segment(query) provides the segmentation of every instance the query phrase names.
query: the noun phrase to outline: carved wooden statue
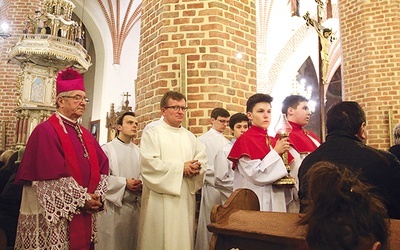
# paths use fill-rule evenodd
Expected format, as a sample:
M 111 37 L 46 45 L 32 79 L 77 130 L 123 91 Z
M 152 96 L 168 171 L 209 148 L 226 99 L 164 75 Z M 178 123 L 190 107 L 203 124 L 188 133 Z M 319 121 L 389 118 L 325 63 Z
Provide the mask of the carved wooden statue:
M 118 117 L 125 112 L 132 111 L 132 107 L 130 105 L 129 107 L 129 102 L 128 97 L 132 95 L 129 95 L 129 92 L 125 93 L 127 94 L 123 93 L 123 96 L 126 97 L 125 104 L 125 106 L 123 106 L 121 111 L 119 111 L 115 112 L 114 103 L 111 104 L 110 113 L 107 113 L 106 122 L 106 127 L 108 130 L 107 142 L 108 142 L 112 140 L 117 136 L 117 132 L 116 128 Z

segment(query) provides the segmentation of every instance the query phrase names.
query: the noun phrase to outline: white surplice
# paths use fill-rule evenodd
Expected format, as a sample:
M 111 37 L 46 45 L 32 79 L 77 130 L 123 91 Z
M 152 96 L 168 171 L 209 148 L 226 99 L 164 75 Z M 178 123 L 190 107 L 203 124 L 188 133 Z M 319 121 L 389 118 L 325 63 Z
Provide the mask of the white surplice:
M 204 144 L 206 148 L 207 162 L 207 168 L 205 182 L 202 188 L 201 193 L 201 199 L 197 231 L 195 249 L 198 250 L 208 250 L 212 234 L 207 230 L 207 225 L 211 223 L 210 218 L 212 207 L 216 204 L 220 204 L 220 199 L 221 193 L 214 187 L 215 179 L 214 162 L 216 154 L 220 148 L 229 143 L 229 141 L 219 132 L 212 128 L 210 130 L 198 138 Z
M 262 160 L 258 159 L 252 160 L 246 156 L 241 157 L 238 162 L 238 165 L 234 172 L 234 176 L 233 189 L 235 190 L 239 188 L 246 188 L 250 189 L 256 193 L 258 197 L 260 205 L 260 211 L 286 212 L 286 207 L 285 188 L 273 187 L 272 183 L 287 175 L 287 171 L 280 155 L 274 150 L 272 149 Z
M 232 162 L 227 158 L 232 148 L 235 139 L 232 139 L 229 143 L 223 146 L 217 153 L 215 157 L 214 163 L 215 177 L 215 188 L 221 193 L 220 200 L 220 204 L 224 204 L 229 197 L 233 191 L 233 186 L 234 172 L 232 168 Z
M 138 230 L 140 211 L 140 196 L 126 189 L 126 179 L 134 178 L 139 180 L 140 174 L 140 154 L 139 147 L 132 143 L 124 143 L 116 138 L 102 147 L 109 160 L 110 171 L 108 181 L 108 189 L 106 195 L 106 210 L 98 215 L 99 241 L 96 246 L 96 250 L 108 250 L 131 249 L 137 249 Z
M 155 249 L 175 250 L 179 249 L 186 250 L 194 249 L 195 214 L 196 206 L 195 193 L 202 187 L 205 175 L 205 165 L 206 161 L 205 146 L 189 131 L 182 127 L 178 128 L 172 127 L 163 121 L 159 124 L 150 128 L 143 133 L 141 140 L 140 150 L 141 156 L 141 172 L 143 180 L 143 185 L 141 214 L 139 232 L 139 248 L 144 250 Z M 191 178 L 183 177 L 184 163 L 193 159 L 198 160 L 201 164 L 201 170 L 199 175 Z

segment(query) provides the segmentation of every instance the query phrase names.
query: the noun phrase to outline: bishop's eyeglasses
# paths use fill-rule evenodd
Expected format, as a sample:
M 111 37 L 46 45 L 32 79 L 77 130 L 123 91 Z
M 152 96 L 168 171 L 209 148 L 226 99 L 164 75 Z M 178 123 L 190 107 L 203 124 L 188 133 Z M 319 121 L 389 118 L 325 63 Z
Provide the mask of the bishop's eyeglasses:
M 88 103 L 90 102 L 89 98 L 79 95 L 74 95 L 76 96 L 61 96 L 64 98 L 69 98 L 73 99 L 73 100 L 78 102 L 79 100 L 79 102 L 86 101 L 84 102 Z

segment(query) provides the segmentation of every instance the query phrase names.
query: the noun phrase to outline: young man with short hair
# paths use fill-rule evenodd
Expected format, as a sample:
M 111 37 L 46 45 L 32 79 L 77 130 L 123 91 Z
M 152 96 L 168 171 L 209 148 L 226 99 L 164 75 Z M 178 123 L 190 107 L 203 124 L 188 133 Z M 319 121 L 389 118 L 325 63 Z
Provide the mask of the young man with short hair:
M 217 153 L 215 157 L 214 163 L 215 173 L 215 187 L 220 193 L 220 204 L 224 204 L 229 197 L 233 191 L 233 184 L 234 172 L 232 168 L 232 162 L 228 160 L 228 156 L 236 139 L 240 137 L 243 133 L 247 131 L 250 125 L 249 118 L 243 113 L 237 113 L 232 115 L 229 122 L 229 126 L 232 132 L 233 136 L 232 140 L 227 144 L 222 147 Z
M 142 182 L 139 178 L 140 174 L 140 152 L 139 147 L 132 142 L 133 139 L 136 135 L 138 127 L 138 122 L 134 112 L 125 112 L 118 118 L 116 127 L 117 131 L 117 137 L 103 146 L 102 147 L 108 158 L 110 167 L 106 197 L 106 211 L 99 214 L 98 221 L 99 227 L 99 243 L 95 248 L 107 250 L 112 249 L 137 249 L 137 243 L 139 228 L 140 205 Z
M 320 139 L 313 133 L 304 128 L 308 123 L 311 117 L 311 112 L 308 106 L 308 100 L 304 97 L 300 95 L 290 95 L 284 99 L 282 107 L 282 113 L 286 115 L 289 123 L 292 127 L 292 130 L 289 135 L 290 148 L 289 153 L 293 159 L 290 163 L 290 175 L 295 178 L 296 183 L 292 190 L 291 195 L 287 203 L 287 208 L 288 212 L 298 213 L 300 208 L 298 196 L 299 185 L 299 181 L 297 176 L 299 167 L 302 161 L 307 155 L 315 150 L 320 144 Z
M 267 130 L 270 124 L 272 111 L 271 107 L 272 97 L 266 94 L 262 94 L 258 93 L 250 97 L 246 104 L 247 115 L 252 124 L 248 130 L 236 140 L 228 157 L 233 163 L 234 175 L 233 189 L 244 188 L 250 189 L 256 193 L 259 200 L 261 211 L 265 211 L 286 212 L 285 189 L 280 187 L 273 186 L 274 182 L 287 175 L 287 171 L 281 155 L 289 150 L 289 143 L 288 138 L 283 138 L 278 140 L 268 135 Z

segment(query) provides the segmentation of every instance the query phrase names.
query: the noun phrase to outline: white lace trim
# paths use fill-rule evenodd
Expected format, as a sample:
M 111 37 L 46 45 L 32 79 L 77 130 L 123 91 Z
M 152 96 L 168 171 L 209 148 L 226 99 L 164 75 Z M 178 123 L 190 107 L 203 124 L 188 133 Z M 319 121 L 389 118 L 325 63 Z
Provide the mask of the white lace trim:
M 34 188 L 36 197 L 41 209 L 38 214 L 19 214 L 18 225 L 15 249 L 52 249 L 69 250 L 69 235 L 68 222 L 73 218 L 74 214 L 80 214 L 80 208 L 84 207 L 86 200 L 90 200 L 90 196 L 87 192 L 87 188 L 82 187 L 71 177 L 66 177 L 55 180 L 43 181 L 36 181 L 32 182 L 32 187 Z M 101 175 L 101 179 L 95 191 L 95 193 L 101 196 L 103 200 L 107 189 L 107 175 Z M 92 242 L 97 242 L 97 214 L 92 214 L 92 233 L 91 238 Z

